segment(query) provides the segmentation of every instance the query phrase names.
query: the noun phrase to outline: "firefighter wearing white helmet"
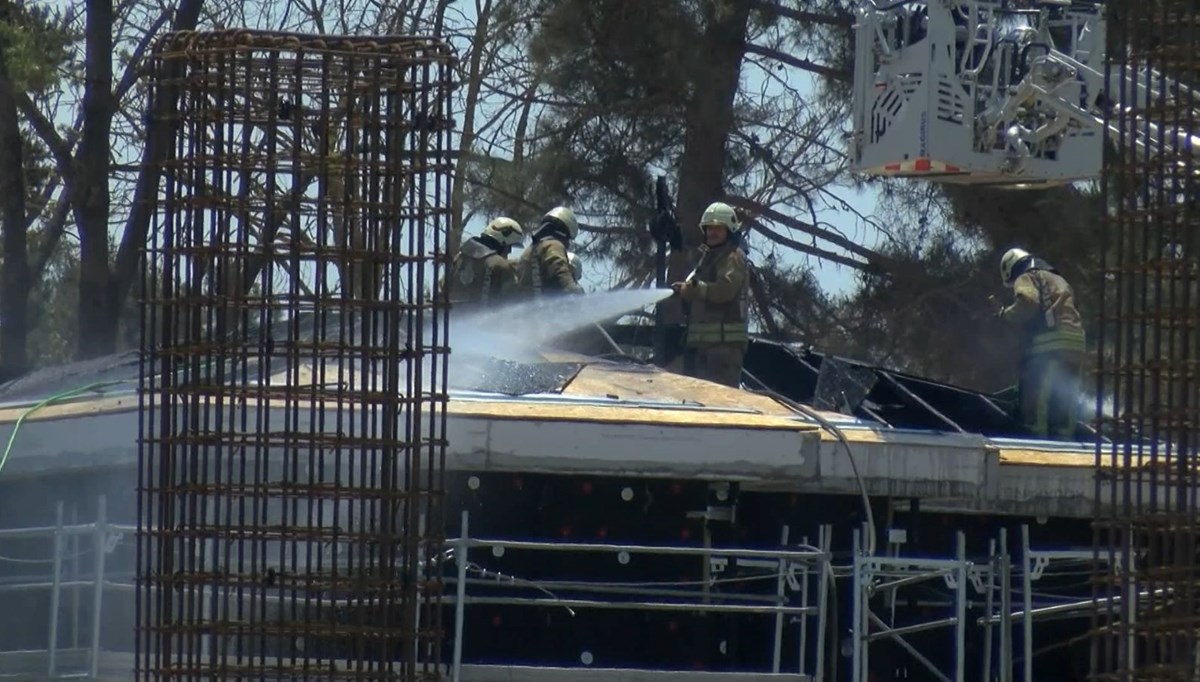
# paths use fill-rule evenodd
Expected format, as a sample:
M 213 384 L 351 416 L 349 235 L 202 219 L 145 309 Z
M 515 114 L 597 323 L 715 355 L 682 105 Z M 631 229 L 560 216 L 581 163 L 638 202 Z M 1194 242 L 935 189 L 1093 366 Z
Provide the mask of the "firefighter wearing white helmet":
M 1086 340 L 1081 316 L 1075 304 L 1072 286 L 1049 264 L 1020 248 L 1012 248 L 1002 255 L 1000 266 L 1002 283 L 1013 290 L 1013 302 L 998 312 L 999 317 L 1017 326 L 1021 333 L 1022 353 L 1017 391 L 1020 416 L 1026 427 L 1037 437 L 1074 440 L 1077 429 L 1081 376 L 1086 357 Z
M 676 283 L 671 286 L 689 305 L 684 343 L 683 365 L 685 374 L 735 387 L 739 387 L 743 360 L 748 340 L 745 294 L 748 281 L 748 265 L 740 244 L 742 226 L 734 209 L 726 203 L 716 202 L 709 205 L 702 215 L 699 226 L 705 235 L 700 260 L 694 271 L 682 282 Z
M 511 218 L 499 217 L 490 222 L 479 236 L 464 241 L 451 267 L 449 275 L 449 296 L 452 307 L 460 309 L 492 305 L 513 299 L 519 291 L 516 270 L 508 258 L 513 248 L 521 245 L 524 239 L 524 233 L 519 223 Z
M 568 293 L 584 293 L 572 269 L 568 255 L 568 247 L 578 234 L 578 224 L 574 213 L 567 207 L 559 206 L 546 213 L 542 218 L 538 228 L 533 234 L 531 247 L 526 249 L 517 265 L 518 277 L 522 288 L 533 295 Z

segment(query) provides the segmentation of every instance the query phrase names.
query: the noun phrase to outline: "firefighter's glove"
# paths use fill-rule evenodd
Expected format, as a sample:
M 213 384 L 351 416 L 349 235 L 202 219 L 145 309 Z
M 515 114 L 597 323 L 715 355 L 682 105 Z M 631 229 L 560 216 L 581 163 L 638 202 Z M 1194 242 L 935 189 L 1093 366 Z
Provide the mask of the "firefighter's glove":
M 671 288 L 684 300 L 689 302 L 695 299 L 697 290 L 696 286 L 689 282 L 678 282 L 671 285 Z
M 993 307 L 993 317 L 1000 319 L 1004 317 L 1005 307 L 1000 302 L 997 296 L 991 295 L 988 299 L 988 303 Z

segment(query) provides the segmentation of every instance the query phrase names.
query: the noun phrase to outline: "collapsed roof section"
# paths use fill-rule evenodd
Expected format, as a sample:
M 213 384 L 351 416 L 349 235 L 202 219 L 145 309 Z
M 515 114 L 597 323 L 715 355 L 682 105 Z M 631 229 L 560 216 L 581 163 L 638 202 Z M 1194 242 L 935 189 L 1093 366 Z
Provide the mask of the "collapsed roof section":
M 973 433 L 996 438 L 1028 439 L 1033 435 L 1013 417 L 1012 406 L 995 396 L 819 352 L 801 345 L 753 339 L 744 360 L 747 373 L 771 389 L 799 402 L 821 409 L 852 414 L 888 427 Z M 1077 428 L 1075 442 L 1095 443 L 1095 432 L 1089 424 L 1080 421 Z

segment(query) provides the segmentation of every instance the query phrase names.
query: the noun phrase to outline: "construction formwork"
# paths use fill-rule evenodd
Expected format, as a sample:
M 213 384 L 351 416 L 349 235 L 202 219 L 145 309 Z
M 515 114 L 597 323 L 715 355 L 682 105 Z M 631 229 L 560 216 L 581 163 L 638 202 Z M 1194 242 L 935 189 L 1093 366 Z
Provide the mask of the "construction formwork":
M 298 679 L 412 680 L 439 676 L 441 583 L 430 557 L 441 556 L 448 314 L 437 291 L 450 226 L 452 53 L 443 42 L 418 38 L 312 36 L 242 31 L 172 34 L 158 45 L 153 61 L 149 144 L 162 146 L 160 194 L 149 199 L 157 228 L 144 256 L 139 497 L 137 679 Z
M 1192 680 L 1200 670 L 1197 631 L 1200 624 L 1200 562 L 1198 557 L 1197 450 L 1200 428 L 1200 179 L 1197 175 L 1195 132 L 1200 99 L 1192 88 L 1200 84 L 1200 13 L 1194 0 L 1118 0 L 1108 5 L 1108 81 L 1139 85 L 1111 95 L 1107 120 L 1104 182 L 1109 208 L 1104 244 L 1099 413 L 1102 427 L 1115 437 L 1097 449 L 1097 553 L 1110 560 L 1095 565 L 1115 570 L 1097 570 L 1092 669 L 1097 679 Z

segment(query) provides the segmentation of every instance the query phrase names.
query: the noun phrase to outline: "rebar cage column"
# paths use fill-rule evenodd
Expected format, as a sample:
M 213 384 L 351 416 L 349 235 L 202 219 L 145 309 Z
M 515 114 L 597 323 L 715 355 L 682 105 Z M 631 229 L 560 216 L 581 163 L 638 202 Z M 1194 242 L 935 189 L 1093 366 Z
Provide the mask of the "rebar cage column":
M 446 43 L 413 37 L 349 37 L 227 31 L 172 34 L 155 46 L 148 139 L 166 151 L 153 161 L 162 185 L 148 201 L 155 228 L 144 253 L 142 362 L 140 384 L 137 679 L 154 679 L 435 679 L 440 675 L 441 581 L 426 558 L 441 555 L 448 314 L 437 293 L 450 225 L 453 56 Z
M 1091 665 L 1095 679 L 1193 680 L 1200 672 L 1197 650 L 1200 609 L 1197 588 L 1197 440 L 1200 436 L 1200 386 L 1198 382 L 1200 301 L 1200 182 L 1196 161 L 1197 77 L 1200 73 L 1200 13 L 1194 0 L 1113 0 L 1108 3 L 1108 83 L 1121 83 L 1120 92 L 1107 92 L 1106 141 L 1109 148 L 1103 176 L 1108 208 L 1103 234 L 1098 415 L 1100 428 L 1112 438 L 1097 445 L 1097 550 L 1096 611 Z M 1139 96 L 1134 83 L 1149 89 L 1149 95 Z

